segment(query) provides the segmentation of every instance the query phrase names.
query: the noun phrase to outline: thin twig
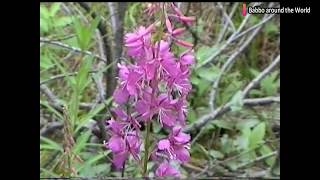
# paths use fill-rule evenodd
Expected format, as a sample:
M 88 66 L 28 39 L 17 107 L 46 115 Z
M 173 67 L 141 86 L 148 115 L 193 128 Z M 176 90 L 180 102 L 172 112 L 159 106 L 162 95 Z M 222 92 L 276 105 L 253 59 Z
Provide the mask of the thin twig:
M 215 51 L 210 57 L 205 60 L 200 64 L 197 65 L 197 68 L 199 68 L 205 65 L 210 62 L 218 56 L 222 52 L 234 41 L 238 39 L 238 38 L 242 36 L 238 36 L 247 23 L 249 19 L 251 16 L 251 14 L 248 14 L 243 20 L 242 22 L 235 33 L 232 34 L 225 43 L 216 50 Z M 266 22 L 259 24 L 261 25 L 254 27 L 257 28 L 263 25 L 263 24 L 268 21 L 264 21 Z M 255 3 L 253 6 L 259 5 L 261 3 Z M 267 13 L 264 17 L 264 19 L 268 17 Z M 273 3 L 271 3 L 270 2 L 269 7 L 273 5 Z M 268 19 L 269 20 L 272 18 Z
M 272 63 L 266 68 L 253 80 L 244 88 L 243 93 L 243 97 L 246 97 L 251 89 L 252 89 L 258 85 L 262 79 L 263 79 L 273 71 L 277 66 L 280 62 L 280 55 L 278 55 Z
M 58 41 L 54 41 L 46 38 L 40 37 L 40 42 L 56 46 L 61 47 L 65 49 L 67 49 L 74 52 L 83 54 L 95 57 L 96 58 L 101 61 L 105 62 L 106 64 L 106 59 L 103 58 L 97 55 L 96 55 L 89 51 L 84 51 L 79 48 L 73 47 Z
M 264 160 L 273 156 L 277 154 L 277 151 L 274 151 L 272 152 L 262 156 L 258 157 L 257 158 L 241 164 L 237 166 L 237 169 L 239 169 L 254 163 Z
M 225 23 L 222 30 L 219 34 L 217 41 L 218 45 L 220 43 L 224 36 L 228 26 L 228 23 Z M 237 2 L 235 3 L 234 4 L 229 15 L 228 16 L 230 19 L 230 21 L 233 16 L 237 8 L 239 3 Z
M 226 62 L 222 67 L 220 71 L 219 75 L 215 81 L 214 81 L 211 93 L 210 92 L 209 105 L 212 111 L 215 109 L 215 102 L 218 90 L 218 86 L 221 80 L 222 76 L 235 62 L 240 53 L 252 42 L 254 38 L 258 33 L 261 30 L 262 26 L 258 27 L 260 28 L 255 29 L 255 30 L 240 47 L 230 56 Z
M 48 97 L 49 101 L 50 104 L 56 109 L 60 112 L 62 112 L 62 105 L 61 100 L 58 99 L 53 93 L 46 85 L 42 84 L 41 86 L 40 84 L 40 88 L 41 92 L 42 92 Z
M 231 19 L 231 18 L 226 12 L 222 4 L 223 3 L 218 2 L 218 6 L 221 10 L 224 17 L 226 21 L 226 24 L 229 24 L 231 27 L 234 33 L 235 31 L 236 33 L 236 29 L 234 24 Z
M 185 133 L 189 133 L 195 130 L 198 130 L 204 127 L 208 122 L 216 119 L 222 115 L 230 111 L 232 109 L 230 108 L 231 104 L 229 103 L 227 103 L 227 104 L 218 108 L 214 111 L 204 115 L 197 120 L 194 124 L 187 126 L 184 130 Z M 272 103 L 279 103 L 280 101 L 280 97 L 267 97 L 263 98 L 254 98 L 244 99 L 243 101 L 243 105 L 245 106 L 249 106 L 268 105 Z
M 75 76 L 79 73 L 77 72 L 72 72 L 74 73 L 61 74 L 53 76 L 48 79 L 44 80 L 40 82 L 40 85 L 45 84 L 54 80 L 62 79 L 69 76 Z M 88 72 L 91 73 L 96 73 L 100 71 L 95 70 L 93 71 Z
M 64 105 L 63 106 L 63 101 L 58 98 L 45 84 L 41 84 L 43 85 L 40 85 L 40 91 L 48 98 L 49 102 L 49 103 L 52 107 L 60 112 L 62 112 L 62 108 Z M 80 108 L 85 109 L 91 109 L 93 106 L 93 104 L 89 103 L 80 103 L 79 106 Z

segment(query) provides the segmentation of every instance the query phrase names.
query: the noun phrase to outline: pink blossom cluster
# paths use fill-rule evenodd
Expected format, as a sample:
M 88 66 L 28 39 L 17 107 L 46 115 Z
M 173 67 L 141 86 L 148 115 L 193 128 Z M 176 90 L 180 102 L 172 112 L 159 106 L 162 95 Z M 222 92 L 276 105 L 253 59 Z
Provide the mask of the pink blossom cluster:
M 130 155 L 139 162 L 141 162 L 141 157 L 140 153 L 143 146 L 143 138 L 140 124 L 155 123 L 159 122 L 161 126 L 170 132 L 169 136 L 163 140 L 156 137 L 151 141 L 157 142 L 156 146 L 150 152 L 150 158 L 158 163 L 158 167 L 155 173 L 157 177 L 172 176 L 180 177 L 180 172 L 172 166 L 173 161 L 180 163 L 184 163 L 189 161 L 190 135 L 184 133 L 183 128 L 186 124 L 186 119 L 188 110 L 187 97 L 192 88 L 190 80 L 191 66 L 195 63 L 195 59 L 192 44 L 181 39 L 181 38 L 186 29 L 173 26 L 182 23 L 191 25 L 195 17 L 188 17 L 184 16 L 174 3 L 152 3 L 147 10 L 150 15 L 160 12 L 165 12 L 160 18 L 159 22 L 156 22 L 147 27 L 141 26 L 134 32 L 126 34 L 124 43 L 127 48 L 127 55 L 135 61 L 131 64 L 118 64 L 119 70 L 119 84 L 117 88 L 114 92 L 114 100 L 117 105 L 113 110 L 115 117 L 108 121 L 108 127 L 111 137 L 105 146 L 113 152 L 113 163 L 117 169 L 121 169 Z M 172 50 L 172 46 L 176 45 L 186 48 L 185 52 L 176 57 Z M 163 25 L 166 30 L 161 30 L 159 24 Z

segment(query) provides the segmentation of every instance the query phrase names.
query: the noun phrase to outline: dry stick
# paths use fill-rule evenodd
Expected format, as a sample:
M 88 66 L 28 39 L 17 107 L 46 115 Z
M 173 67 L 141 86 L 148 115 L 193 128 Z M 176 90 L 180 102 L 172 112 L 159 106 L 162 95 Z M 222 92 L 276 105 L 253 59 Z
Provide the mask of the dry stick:
M 225 23 L 221 32 L 218 37 L 217 43 L 219 44 L 224 36 L 228 26 L 228 23 Z M 230 19 L 230 21 L 232 21 L 231 18 L 232 18 L 238 6 L 238 2 L 236 2 L 233 6 L 229 15 L 228 16 Z
M 72 72 L 74 73 L 61 74 L 53 76 L 48 79 L 44 80 L 40 82 L 40 85 L 45 84 L 54 80 L 62 79 L 69 76 L 75 76 L 79 73 L 77 72 Z M 88 72 L 90 73 L 96 73 L 99 71 L 95 70 L 93 71 Z
M 241 164 L 237 166 L 237 169 L 244 167 L 253 163 L 254 163 L 264 160 L 273 156 L 277 154 L 277 151 L 274 151 L 272 152 L 262 156 L 258 157 L 257 158 Z
M 184 131 L 189 133 L 190 132 L 197 129 L 204 127 L 210 120 L 213 120 L 218 116 L 224 113 L 225 112 L 230 110 L 230 102 L 228 102 L 228 103 L 214 110 L 211 109 L 211 112 L 202 116 L 197 122 L 192 125 L 187 127 Z M 260 81 L 274 70 L 276 65 L 280 63 L 280 55 L 278 55 L 276 59 L 263 71 L 251 82 L 245 87 L 243 92 L 242 94 L 242 98 L 246 97 L 247 95 L 253 87 L 260 82 Z M 253 105 L 258 105 L 273 102 L 278 100 L 274 98 L 270 98 L 264 99 L 259 98 L 259 100 L 255 99 L 244 99 L 244 105 L 248 105 L 253 103 Z M 280 103 L 280 99 L 279 97 L 279 101 Z
M 237 39 L 251 31 L 259 27 L 269 21 L 275 14 L 273 14 L 269 15 L 269 16 L 265 18 L 261 21 L 255 25 L 245 30 L 237 35 L 234 39 Z
M 251 16 L 251 14 L 248 14 L 244 19 L 238 28 L 236 32 L 232 34 L 224 44 L 208 58 L 196 67 L 199 68 L 205 65 L 214 59 L 230 44 L 237 39 L 239 38 L 237 37 L 236 37 L 242 30 L 247 23 L 249 19 Z M 261 4 L 259 3 L 255 3 L 254 6 Z M 270 6 L 274 3 L 270 3 L 270 5 L 268 6 Z M 267 22 L 266 20 L 264 23 Z M 259 26 L 260 27 L 262 24 Z M 266 15 L 265 16 L 266 18 Z
M 280 103 L 280 97 L 268 97 L 266 98 L 257 98 L 247 99 L 243 100 L 245 101 L 244 105 L 250 106 L 267 105 L 273 103 Z M 201 128 L 200 132 L 194 137 L 191 143 L 192 146 L 200 137 L 205 130 L 205 128 Z
M 43 37 L 40 37 L 40 43 L 44 43 L 56 46 L 61 47 L 65 49 L 67 49 L 74 52 L 83 54 L 95 57 L 96 58 L 101 61 L 105 62 L 106 64 L 106 59 L 104 59 L 101 57 L 92 53 L 93 52 L 88 51 L 84 51 L 79 48 L 73 47 L 58 41 L 54 41 Z
M 48 97 L 49 101 L 49 102 L 52 106 L 53 107 L 59 111 L 59 112 L 63 112 L 61 100 L 59 100 L 47 86 L 43 84 L 44 85 L 40 85 L 40 91 L 42 92 Z
M 249 91 L 258 85 L 261 80 L 265 78 L 269 73 L 270 75 L 270 72 L 274 70 L 280 62 L 280 55 L 278 55 L 274 61 L 265 69 L 253 80 L 249 83 L 247 87 L 243 90 L 243 97 L 246 97 L 248 95 Z
M 63 103 L 62 103 L 63 101 L 58 98 L 45 84 L 41 84 L 43 85 L 40 85 L 40 91 L 45 95 L 46 95 L 49 101 L 49 103 L 52 107 L 60 112 L 62 112 Z M 93 106 L 93 104 L 89 103 L 80 103 L 80 108 L 87 109 L 91 109 Z
M 224 73 L 226 73 L 227 69 L 232 66 L 241 52 L 251 43 L 254 38 L 258 33 L 262 27 L 261 25 L 260 27 L 255 30 L 240 47 L 239 49 L 238 49 L 233 53 L 222 67 L 218 77 L 217 78 L 214 82 L 213 85 L 212 90 L 210 94 L 209 102 L 209 106 L 212 111 L 214 111 L 215 107 L 217 93 L 219 84 Z
M 122 57 L 123 47 L 124 25 L 124 20 L 127 3 L 123 2 L 117 2 L 119 3 L 112 2 L 108 2 L 107 5 L 111 14 L 115 14 L 111 17 L 111 27 L 113 32 L 114 40 L 114 52 L 112 58 L 113 60 L 118 59 Z M 114 78 L 118 72 L 118 70 L 117 66 L 114 66 L 114 67 L 110 69 L 110 73 L 107 77 L 107 81 L 109 84 L 107 91 L 111 93 L 113 92 L 116 86 L 116 79 Z
M 204 115 L 197 120 L 197 122 L 192 125 L 188 126 L 184 130 L 185 133 L 189 133 L 195 130 L 197 130 L 204 127 L 209 121 L 217 119 L 217 118 L 231 110 L 230 105 L 231 107 L 230 103 L 225 105 L 218 108 L 214 111 Z M 243 101 L 243 105 L 246 106 L 257 106 L 268 105 L 272 103 L 280 103 L 280 97 L 266 97 L 264 98 L 252 98 L 244 99 Z
M 229 24 L 231 27 L 233 32 L 236 32 L 236 29 L 234 24 L 231 19 L 231 18 L 226 12 L 222 4 L 223 3 L 218 2 L 218 6 L 221 10 L 224 17 L 226 21 L 227 26 Z

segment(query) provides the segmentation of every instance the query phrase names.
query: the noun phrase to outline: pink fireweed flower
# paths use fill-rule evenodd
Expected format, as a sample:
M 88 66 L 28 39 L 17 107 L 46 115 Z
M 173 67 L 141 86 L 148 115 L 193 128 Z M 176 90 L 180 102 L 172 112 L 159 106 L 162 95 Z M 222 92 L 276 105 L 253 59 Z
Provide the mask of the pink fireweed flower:
M 150 102 L 150 91 L 146 96 L 145 94 L 145 99 L 139 100 L 138 101 L 136 107 L 136 111 L 141 115 L 140 117 L 145 121 L 147 121 L 156 114 L 158 114 L 158 116 L 160 123 L 161 124 L 167 127 L 173 127 L 176 123 L 176 121 L 178 117 L 176 110 L 174 106 L 170 101 L 167 95 L 165 94 L 160 95 L 158 98 L 153 101 Z
M 190 135 L 186 134 L 182 132 L 182 129 L 183 128 L 175 126 L 177 127 L 174 127 L 168 139 L 163 139 L 159 141 L 158 146 L 158 150 L 162 151 L 166 154 L 167 154 L 170 159 L 175 160 L 177 159 L 178 160 L 184 163 L 184 162 L 188 162 L 190 158 L 190 154 L 189 154 L 188 150 L 190 147 L 189 141 L 191 140 Z
M 152 31 L 154 27 L 154 23 L 147 28 L 140 26 L 138 30 L 134 33 L 130 33 L 126 34 L 125 39 L 125 45 L 128 49 L 128 54 L 129 56 L 138 58 L 143 56 L 145 55 L 145 51 L 150 47 L 151 43 L 151 31 Z
M 123 88 L 125 88 L 129 95 L 134 96 L 135 96 L 138 94 L 138 90 L 140 89 L 141 79 L 142 80 L 144 74 L 142 69 L 138 66 L 133 66 L 127 67 L 120 65 L 118 65 L 119 69 L 120 83 L 120 87 L 122 84 Z
M 153 15 L 154 14 L 160 10 L 161 8 L 162 3 L 148 3 L 147 6 L 146 10 L 144 11 L 147 12 L 149 16 Z
M 189 42 L 178 39 L 174 39 L 176 40 L 174 42 L 178 45 L 182 47 L 188 48 L 192 48 L 193 46 L 193 44 Z
M 108 130 L 110 138 L 105 146 L 112 151 L 113 157 L 113 165 L 120 170 L 131 155 L 135 161 L 140 161 L 140 154 L 143 141 L 141 137 L 142 133 L 140 129 L 142 124 L 159 123 L 162 127 L 170 131 L 169 136 L 159 141 L 151 135 L 149 140 L 145 139 L 149 143 L 144 145 L 145 149 L 145 153 L 148 151 L 148 144 L 154 141 L 158 145 L 152 149 L 149 148 L 149 152 L 153 161 L 161 161 L 155 173 L 159 177 L 173 176 L 174 177 L 180 177 L 180 172 L 169 164 L 173 162 L 184 163 L 189 161 L 190 135 L 186 134 L 182 131 L 185 125 L 188 111 L 188 106 L 187 97 L 192 88 L 190 80 L 191 68 L 195 62 L 195 58 L 192 44 L 182 39 L 186 28 L 179 28 L 178 22 L 191 25 L 196 19 L 193 17 L 187 17 L 172 3 L 151 3 L 146 11 L 151 15 L 157 12 L 161 13 L 164 12 L 164 19 L 160 18 L 154 23 L 147 27 L 141 26 L 133 32 L 125 35 L 124 43 L 127 48 L 127 55 L 134 60 L 132 64 L 118 64 L 119 71 L 118 78 L 118 85 L 113 94 L 115 106 L 111 111 L 113 118 L 108 121 Z M 171 47 L 177 45 L 188 49 L 179 56 L 177 56 Z M 157 32 L 156 35 L 163 35 L 159 41 L 159 36 L 155 37 L 155 32 L 163 29 L 166 28 L 163 32 Z M 144 158 L 147 162 L 150 159 Z
M 113 163 L 117 169 L 118 169 L 122 168 L 124 163 L 128 158 L 130 154 L 137 160 L 139 160 L 139 154 L 140 150 L 141 142 L 136 132 L 128 130 L 126 123 L 122 123 L 117 121 L 112 120 L 108 120 L 109 126 L 108 126 L 111 131 L 111 137 L 107 143 L 105 143 L 106 148 L 110 149 L 112 151 L 113 155 Z
M 188 94 L 192 88 L 191 81 L 190 83 L 189 76 L 189 72 L 188 70 L 184 71 L 178 70 L 177 74 L 174 76 L 168 77 L 167 82 L 168 87 L 174 90 L 177 90 L 181 95 Z
M 163 163 L 159 165 L 158 169 L 156 171 L 156 176 L 161 177 L 180 177 L 180 173 L 167 162 L 163 162 Z
M 186 30 L 186 28 L 178 28 L 174 30 L 173 29 L 172 36 L 177 37 L 183 34 Z

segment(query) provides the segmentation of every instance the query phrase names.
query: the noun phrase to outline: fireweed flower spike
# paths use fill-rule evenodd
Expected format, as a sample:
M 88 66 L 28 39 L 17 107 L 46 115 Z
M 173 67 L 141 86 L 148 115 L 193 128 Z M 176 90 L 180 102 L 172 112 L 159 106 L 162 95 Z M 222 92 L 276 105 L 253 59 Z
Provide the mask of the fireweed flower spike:
M 191 68 L 195 63 L 195 59 L 193 49 L 193 45 L 183 39 L 183 35 L 186 29 L 180 24 L 183 23 L 190 25 L 196 20 L 192 17 L 186 17 L 182 13 L 173 3 L 149 3 L 146 12 L 151 15 L 159 14 L 157 21 L 147 27 L 143 26 L 138 27 L 134 32 L 127 33 L 124 38 L 124 44 L 127 49 L 127 55 L 133 59 L 133 64 L 118 64 L 119 71 L 118 80 L 118 86 L 113 95 L 116 106 L 112 111 L 114 117 L 107 121 L 107 127 L 110 138 L 105 144 L 106 148 L 110 149 L 113 154 L 113 163 L 116 168 L 120 169 L 124 167 L 124 163 L 131 157 L 142 165 L 143 176 L 148 176 L 147 171 L 147 163 L 150 159 L 157 164 L 157 168 L 154 174 L 158 177 L 180 177 L 181 175 L 177 165 L 190 161 L 190 135 L 183 133 L 183 128 L 186 124 L 186 119 L 188 111 L 188 106 L 187 97 L 192 88 L 190 81 Z M 142 123 L 148 127 L 152 124 L 158 123 L 170 132 L 167 138 L 160 139 L 149 134 L 151 133 L 150 127 L 143 131 L 140 130 Z M 187 50 L 180 54 L 175 54 L 172 50 L 172 46 L 181 46 Z M 156 146 L 150 147 L 151 144 Z

